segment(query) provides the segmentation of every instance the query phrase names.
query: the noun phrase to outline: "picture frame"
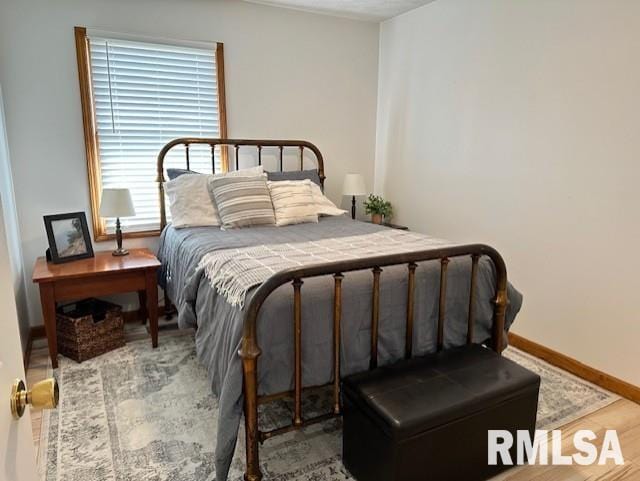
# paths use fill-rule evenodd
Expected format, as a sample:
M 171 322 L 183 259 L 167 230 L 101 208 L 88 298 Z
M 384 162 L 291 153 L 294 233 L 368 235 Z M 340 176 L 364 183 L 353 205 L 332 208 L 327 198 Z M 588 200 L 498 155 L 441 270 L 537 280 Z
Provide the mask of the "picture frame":
M 61 263 L 94 257 L 94 253 L 87 222 L 85 212 L 75 212 L 69 213 L 43 216 L 48 240 L 52 263 Z

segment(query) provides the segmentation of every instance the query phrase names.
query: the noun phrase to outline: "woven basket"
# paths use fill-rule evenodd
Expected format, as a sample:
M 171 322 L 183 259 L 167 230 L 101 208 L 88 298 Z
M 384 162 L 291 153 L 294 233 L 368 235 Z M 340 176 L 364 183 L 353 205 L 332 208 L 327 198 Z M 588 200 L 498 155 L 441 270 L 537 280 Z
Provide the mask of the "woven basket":
M 57 311 L 57 329 L 58 349 L 61 354 L 78 362 L 84 361 L 125 345 L 124 332 L 124 324 L 121 307 L 115 304 L 92 298 L 59 307 Z

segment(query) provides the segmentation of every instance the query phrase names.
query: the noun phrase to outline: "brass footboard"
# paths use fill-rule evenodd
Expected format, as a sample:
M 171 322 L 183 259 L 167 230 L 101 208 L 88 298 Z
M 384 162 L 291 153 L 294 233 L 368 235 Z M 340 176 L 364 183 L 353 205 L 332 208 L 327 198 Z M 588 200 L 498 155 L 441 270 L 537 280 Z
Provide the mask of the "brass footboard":
M 413 341 L 415 274 L 418 262 L 437 260 L 440 264 L 439 305 L 437 336 L 437 350 L 443 349 L 447 282 L 447 270 L 450 259 L 458 257 L 470 257 L 472 261 L 468 318 L 467 343 L 472 343 L 475 320 L 475 296 L 478 262 L 482 256 L 489 256 L 495 267 L 496 283 L 491 348 L 500 353 L 503 349 L 505 314 L 507 303 L 507 278 L 505 262 L 497 251 L 487 245 L 474 244 L 439 248 L 416 252 L 390 255 L 329 263 L 291 269 L 277 273 L 257 289 L 250 302 L 246 314 L 241 348 L 239 352 L 243 362 L 244 386 L 244 405 L 246 436 L 246 470 L 244 478 L 248 481 L 259 481 L 262 477 L 259 465 L 259 443 L 275 435 L 304 427 L 340 414 L 340 348 L 343 274 L 347 272 L 372 270 L 371 350 L 370 369 L 376 368 L 378 361 L 378 330 L 380 291 L 380 276 L 384 267 L 406 265 L 408 278 L 406 324 L 405 357 L 411 358 Z M 329 275 L 334 277 L 333 324 L 333 408 L 331 412 L 314 418 L 304 419 L 302 411 L 302 300 L 304 279 Z M 260 309 L 267 297 L 276 289 L 286 283 L 292 283 L 294 296 L 294 390 L 290 392 L 258 397 L 257 381 L 257 360 L 261 353 L 258 343 L 256 323 Z M 294 401 L 294 414 L 291 424 L 268 432 L 261 432 L 258 425 L 258 404 L 278 397 L 292 394 Z

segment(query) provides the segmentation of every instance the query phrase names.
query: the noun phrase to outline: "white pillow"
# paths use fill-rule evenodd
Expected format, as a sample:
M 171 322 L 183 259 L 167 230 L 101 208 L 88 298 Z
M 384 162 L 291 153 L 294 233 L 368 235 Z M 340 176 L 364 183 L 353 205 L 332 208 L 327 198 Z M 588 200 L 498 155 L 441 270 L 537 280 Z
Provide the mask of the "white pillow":
M 322 193 L 320 186 L 313 182 L 312 181 L 310 187 L 316 208 L 316 213 L 319 215 L 333 216 L 344 215 L 348 211 L 340 209 Z
M 165 189 L 169 202 L 169 210 L 171 214 L 171 222 L 174 227 L 178 228 L 202 226 L 219 226 L 220 223 L 215 206 L 210 197 L 207 186 L 208 181 L 213 175 L 193 174 L 184 174 L 165 184 Z
M 210 179 L 228 176 L 258 176 L 263 174 L 263 166 L 258 166 L 220 174 L 211 175 L 195 173 L 191 174 L 184 174 L 166 183 L 165 188 L 169 202 L 169 210 L 171 214 L 171 223 L 176 228 L 204 226 L 220 226 L 221 222 L 215 205 L 209 193 L 208 184 Z
M 308 179 L 300 181 L 268 181 L 267 184 L 271 195 L 271 199 L 274 209 L 277 226 L 282 226 L 303 223 L 318 223 L 318 217 L 314 200 L 310 187 L 311 181 Z
M 236 170 L 225 173 L 216 174 L 213 176 L 217 178 L 225 176 L 244 176 L 242 177 L 259 176 L 264 173 L 264 169 L 262 165 L 254 167 Z

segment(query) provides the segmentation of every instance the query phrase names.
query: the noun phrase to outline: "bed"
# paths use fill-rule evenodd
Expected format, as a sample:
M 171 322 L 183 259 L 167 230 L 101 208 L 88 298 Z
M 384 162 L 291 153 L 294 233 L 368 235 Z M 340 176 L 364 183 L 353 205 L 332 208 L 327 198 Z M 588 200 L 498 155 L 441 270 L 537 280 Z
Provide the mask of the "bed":
M 522 295 L 507 282 L 505 263 L 497 251 L 483 244 L 461 245 L 445 243 L 424 236 L 420 238 L 429 248 L 303 265 L 279 271 L 248 292 L 243 307 L 233 305 L 212 285 L 200 263 L 211 252 L 255 246 L 321 242 L 356 236 L 386 236 L 389 228 L 352 220 L 344 216 L 321 218 L 318 223 L 243 228 L 224 231 L 214 227 L 176 229 L 167 224 L 164 193 L 165 157 L 176 146 L 184 150 L 186 167 L 190 169 L 189 152 L 194 144 L 211 148 L 212 171 L 216 171 L 216 152 L 236 169 L 240 166 L 241 149 L 252 148 L 254 161 L 263 164 L 263 150 L 275 149 L 275 170 L 285 170 L 285 151 L 292 150 L 299 156 L 295 167 L 302 171 L 312 156 L 321 184 L 325 179 L 322 153 L 307 141 L 195 139 L 177 139 L 164 146 L 158 157 L 158 180 L 160 198 L 162 232 L 158 256 L 162 263 L 159 282 L 165 291 L 166 305 L 175 304 L 180 327 L 196 329 L 196 348 L 199 360 L 206 366 L 213 391 L 220 399 L 216 454 L 216 480 L 226 479 L 243 415 L 246 434 L 246 480 L 261 480 L 258 445 L 276 435 L 340 414 L 340 377 L 398 360 L 468 343 L 482 343 L 499 352 L 506 346 L 506 334 L 522 304 Z M 258 404 L 286 396 L 293 398 L 292 424 L 261 432 L 257 416 Z M 333 387 L 332 411 L 307 419 L 301 409 L 304 389 L 325 385 Z

